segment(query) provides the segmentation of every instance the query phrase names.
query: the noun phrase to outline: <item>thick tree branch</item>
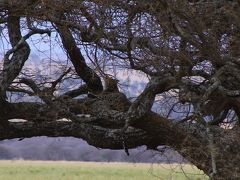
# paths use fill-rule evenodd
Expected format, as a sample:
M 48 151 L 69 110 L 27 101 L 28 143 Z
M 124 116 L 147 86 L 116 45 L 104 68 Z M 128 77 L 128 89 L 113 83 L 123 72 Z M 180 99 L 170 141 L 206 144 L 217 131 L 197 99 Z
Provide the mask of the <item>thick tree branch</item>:
M 143 117 L 147 112 L 151 111 L 152 106 L 154 102 L 155 98 L 156 95 L 169 90 L 170 89 L 176 87 L 178 83 L 177 83 L 175 78 L 170 75 L 163 75 L 165 76 L 156 77 L 152 77 L 144 90 L 132 104 L 129 109 L 127 113 L 128 113 L 127 117 L 126 126 L 128 126 L 132 123 L 138 119 Z
M 81 53 L 80 49 L 77 46 L 73 36 L 71 33 L 71 32 L 68 27 L 61 25 L 57 24 L 58 31 L 62 39 L 62 41 L 63 45 L 67 52 L 74 66 L 76 71 L 80 78 L 82 78 L 92 92 L 97 93 L 101 92 L 103 90 L 103 86 L 102 85 L 101 80 L 97 74 L 90 68 L 88 67 L 82 54 Z
M 79 88 L 68 91 L 61 95 L 61 97 L 67 96 L 72 98 L 85 94 L 87 94 L 89 90 L 87 86 L 88 85 L 83 84 L 85 85 L 80 86 Z
M 208 173 L 208 167 L 210 164 L 210 153 L 207 151 L 202 151 L 207 145 L 206 138 L 207 134 L 203 127 L 196 124 L 182 123 L 175 125 L 168 120 L 154 113 L 148 113 L 136 123 L 132 125 L 136 128 L 130 127 L 126 130 L 125 135 L 127 141 L 126 144 L 128 148 L 133 148 L 141 145 L 145 145 L 151 148 L 156 147 L 159 145 L 167 145 L 172 147 L 183 155 L 187 159 L 194 162 L 195 165 Z M 122 149 L 122 133 L 121 129 L 110 129 L 96 124 L 96 122 L 101 121 L 102 117 L 93 121 L 87 121 L 88 118 L 82 117 L 78 121 L 72 122 L 59 122 L 54 120 L 42 122 L 37 120 L 24 123 L 12 123 L 8 126 L 8 130 L 0 131 L 0 139 L 3 139 L 29 137 L 44 135 L 53 137 L 58 136 L 71 136 L 85 139 L 90 144 L 101 148 Z M 30 104 L 28 105 L 23 103 L 14 105 L 10 108 L 14 108 L 19 107 L 16 109 L 12 109 L 16 114 L 10 114 L 8 118 L 15 118 L 22 113 L 22 118 L 27 118 L 36 117 L 35 113 L 41 109 L 41 105 L 37 104 Z M 213 128 L 218 138 L 222 138 L 223 144 L 232 146 L 231 143 L 228 143 L 222 129 L 218 127 Z M 219 148 L 223 148 L 223 145 L 218 144 Z M 222 157 L 224 155 L 219 153 L 218 156 Z M 232 132 L 230 136 L 235 136 Z M 20 106 L 22 110 L 19 111 Z M 221 161 L 220 163 L 225 163 Z
M 43 34 L 47 33 L 50 37 L 51 32 L 50 30 L 34 29 L 32 29 L 29 33 L 22 37 L 13 48 L 7 51 L 4 57 L 5 61 L 9 61 L 9 56 L 21 48 L 25 44 L 27 39 L 31 37 L 32 35 L 37 34 Z
M 24 93 L 30 95 L 28 96 L 33 96 L 36 94 L 32 91 L 21 88 L 15 87 L 10 87 L 6 90 L 10 92 L 20 93 Z
M 26 60 L 27 60 L 30 53 L 30 49 L 28 44 L 24 41 L 21 41 L 22 39 L 20 28 L 20 17 L 9 16 L 8 19 L 8 31 L 9 37 L 12 47 L 18 46 L 19 42 L 21 42 L 21 49 L 17 48 L 10 60 L 8 58 L 4 58 L 4 63 L 3 70 L 0 74 L 0 99 L 3 99 L 6 90 L 10 85 L 14 79 L 18 76 Z

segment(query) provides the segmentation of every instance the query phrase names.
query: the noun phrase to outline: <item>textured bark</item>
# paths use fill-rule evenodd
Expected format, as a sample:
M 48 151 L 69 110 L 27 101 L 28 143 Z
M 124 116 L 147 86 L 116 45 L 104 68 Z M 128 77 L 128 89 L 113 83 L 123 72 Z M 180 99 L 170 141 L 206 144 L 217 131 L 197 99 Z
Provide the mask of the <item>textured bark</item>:
M 7 126 L 0 125 L 5 130 L 1 130 L 0 139 L 23 138 L 38 136 L 46 136 L 53 137 L 64 136 L 62 137 L 70 136 L 78 138 L 82 138 L 92 145 L 100 148 L 123 149 L 123 145 L 122 132 L 121 128 L 109 128 L 108 126 L 104 127 L 107 122 L 113 123 L 113 119 L 103 119 L 103 116 L 97 117 L 80 117 L 73 122 L 59 122 L 51 119 L 43 121 L 43 116 L 39 119 L 35 119 L 41 105 L 25 103 L 27 104 L 17 104 L 9 106 L 9 111 L 17 113 L 16 114 L 12 113 L 6 117 L 10 119 L 18 117 L 29 119 L 33 119 L 23 123 L 11 123 Z M 141 145 L 146 145 L 148 148 L 153 149 L 160 145 L 166 145 L 171 147 L 181 154 L 185 158 L 207 174 L 211 174 L 211 158 L 210 151 L 208 148 L 207 133 L 204 126 L 198 125 L 193 125 L 188 123 L 180 124 L 171 123 L 171 122 L 155 113 L 148 113 L 144 118 L 140 119 L 127 129 L 124 134 L 126 142 L 125 143 L 127 148 L 134 148 Z M 217 126 L 212 126 L 211 129 L 214 135 L 214 141 L 215 141 L 218 172 L 216 179 L 220 178 L 230 179 L 239 177 L 239 157 L 238 153 L 239 139 L 239 129 L 229 130 L 227 132 Z M 124 123 L 124 118 L 112 117 L 110 118 L 116 118 Z M 232 174 L 233 170 L 235 174 Z
M 9 54 L 7 52 L 4 58 L 4 65 L 3 70 L 0 74 L 0 89 L 1 99 L 4 99 L 5 97 L 6 90 L 10 85 L 14 79 L 18 76 L 21 71 L 24 64 L 28 58 L 28 57 L 30 53 L 30 48 L 28 44 L 24 41 L 21 41 L 22 39 L 20 27 L 20 17 L 15 17 L 10 15 L 7 22 L 8 26 L 9 37 L 13 50 L 13 54 L 11 58 L 9 60 Z M 20 48 L 19 48 L 15 50 L 13 49 L 19 44 L 20 44 Z
M 74 66 L 77 73 L 86 83 L 88 87 L 92 92 L 97 93 L 101 92 L 103 89 L 103 88 L 100 77 L 90 68 L 88 67 L 82 54 L 81 53 L 80 49 L 77 46 L 73 36 L 67 26 L 57 25 L 58 30 L 60 35 L 61 36 L 63 45 L 67 52 Z
M 156 150 L 159 145 L 169 146 L 177 151 L 190 162 L 202 170 L 213 179 L 240 179 L 239 135 L 240 103 L 239 99 L 240 93 L 240 59 L 239 49 L 240 5 L 238 1 L 190 1 L 185 0 L 135 1 L 102 0 L 98 1 L 46 1 L 31 0 L 23 1 L 0 1 L 0 22 L 4 35 L 8 36 L 11 49 L 4 51 L 3 66 L 0 72 L 0 139 L 21 138 L 39 136 L 71 136 L 84 139 L 91 145 L 102 148 L 123 149 L 133 148 L 143 145 Z M 68 78 L 74 78 L 69 65 L 55 80 L 40 82 L 34 76 L 23 74 L 23 67 L 30 54 L 30 48 L 26 40 L 33 35 L 46 33 L 50 35 L 52 31 L 58 35 L 79 79 L 86 83 L 60 95 L 56 95 L 61 84 Z M 117 80 L 112 84 L 108 84 L 108 68 L 118 71 L 131 69 L 143 72 L 148 76 L 149 81 L 139 96 L 130 102 L 125 95 L 118 90 Z M 10 93 L 20 93 L 40 98 L 42 102 L 11 102 L 5 94 Z M 162 115 L 152 112 L 153 106 L 156 100 L 163 100 L 171 106 L 168 115 Z M 175 105 L 179 106 L 185 118 L 171 120 L 170 115 L 175 112 Z M 15 123 L 7 121 L 16 118 L 25 119 L 29 121 Z M 81 48 L 89 50 L 92 54 L 84 54 Z M 66 118 L 72 120 L 67 122 L 58 120 L 62 118 Z M 188 111 L 183 110 L 187 103 L 190 107 Z M 102 84 L 101 78 L 105 80 L 105 91 Z M 87 57 L 92 63 L 90 67 Z M 40 29 L 44 26 L 49 29 Z

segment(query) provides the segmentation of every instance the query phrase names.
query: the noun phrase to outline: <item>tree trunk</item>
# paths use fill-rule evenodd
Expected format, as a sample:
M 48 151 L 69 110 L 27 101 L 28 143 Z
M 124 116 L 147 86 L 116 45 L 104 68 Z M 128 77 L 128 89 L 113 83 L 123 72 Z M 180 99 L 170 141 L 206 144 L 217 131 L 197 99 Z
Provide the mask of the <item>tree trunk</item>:
M 217 173 L 213 176 L 212 173 L 212 161 L 211 154 L 212 150 L 209 145 L 208 134 L 204 126 L 196 124 L 195 125 L 187 123 L 176 124 L 152 112 L 137 121 L 125 131 L 124 135 L 126 148 L 134 148 L 144 144 L 149 148 L 154 149 L 161 145 L 169 146 L 178 152 L 187 160 L 202 170 L 206 174 L 214 177 L 214 179 L 235 179 L 240 177 L 240 159 L 238 147 L 240 146 L 239 135 L 239 127 L 231 130 L 224 130 L 217 126 L 210 126 L 211 131 L 214 136 L 214 149 Z M 123 149 L 123 134 L 122 129 L 116 129 L 104 128 L 95 122 L 103 121 L 102 118 L 92 117 L 86 118 L 82 117 L 77 120 L 79 121 L 69 122 L 59 122 L 54 120 L 50 121 L 41 121 L 37 119 L 23 123 L 11 123 L 7 127 L 1 123 L 0 139 L 24 138 L 38 136 L 42 136 L 57 137 L 61 136 L 66 137 L 70 136 L 78 138 L 82 138 L 95 147 L 115 149 Z M 21 103 L 8 106 L 12 113 L 5 114 L 1 114 L 1 120 L 5 115 L 5 118 L 10 119 L 18 117 L 29 119 L 34 118 L 40 106 L 36 104 Z M 113 121 L 113 119 L 109 120 L 104 120 L 105 121 Z

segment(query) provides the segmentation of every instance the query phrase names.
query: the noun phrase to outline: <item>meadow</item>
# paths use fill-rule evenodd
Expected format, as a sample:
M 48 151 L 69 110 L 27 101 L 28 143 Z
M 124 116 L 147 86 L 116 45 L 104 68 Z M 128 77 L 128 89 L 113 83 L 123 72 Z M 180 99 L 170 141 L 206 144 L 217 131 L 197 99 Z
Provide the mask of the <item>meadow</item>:
M 150 179 L 178 180 L 193 179 L 197 180 L 208 179 L 203 173 L 195 167 L 190 165 L 182 164 L 155 164 L 133 163 L 112 163 L 90 162 L 79 162 L 57 161 L 31 161 L 16 160 L 12 161 L 0 161 L 0 180 L 31 180 L 29 179 L 40 180 L 44 179 L 51 180 L 117 180 L 152 180 Z

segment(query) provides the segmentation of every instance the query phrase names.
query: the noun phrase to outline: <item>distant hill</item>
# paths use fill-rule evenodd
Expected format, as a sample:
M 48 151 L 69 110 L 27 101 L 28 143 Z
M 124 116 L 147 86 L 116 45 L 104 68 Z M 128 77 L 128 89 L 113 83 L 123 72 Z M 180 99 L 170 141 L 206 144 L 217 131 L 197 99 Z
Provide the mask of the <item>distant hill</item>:
M 161 162 L 168 163 L 179 162 L 183 162 L 183 158 L 175 152 L 169 149 L 167 149 L 161 153 L 159 152 L 148 150 L 143 146 L 135 149 L 130 150 L 130 156 L 127 156 L 123 150 L 98 149 L 94 147 L 89 145 L 84 141 L 80 139 L 70 137 L 66 138 L 61 137 L 59 138 L 37 137 L 33 138 L 24 139 L 20 141 L 17 139 L 9 140 L 5 140 L 0 142 L 0 159 L 15 159 L 38 160 L 58 160 L 81 161 L 91 161 L 106 162 L 110 161 L 125 162 L 141 162 L 156 163 Z

